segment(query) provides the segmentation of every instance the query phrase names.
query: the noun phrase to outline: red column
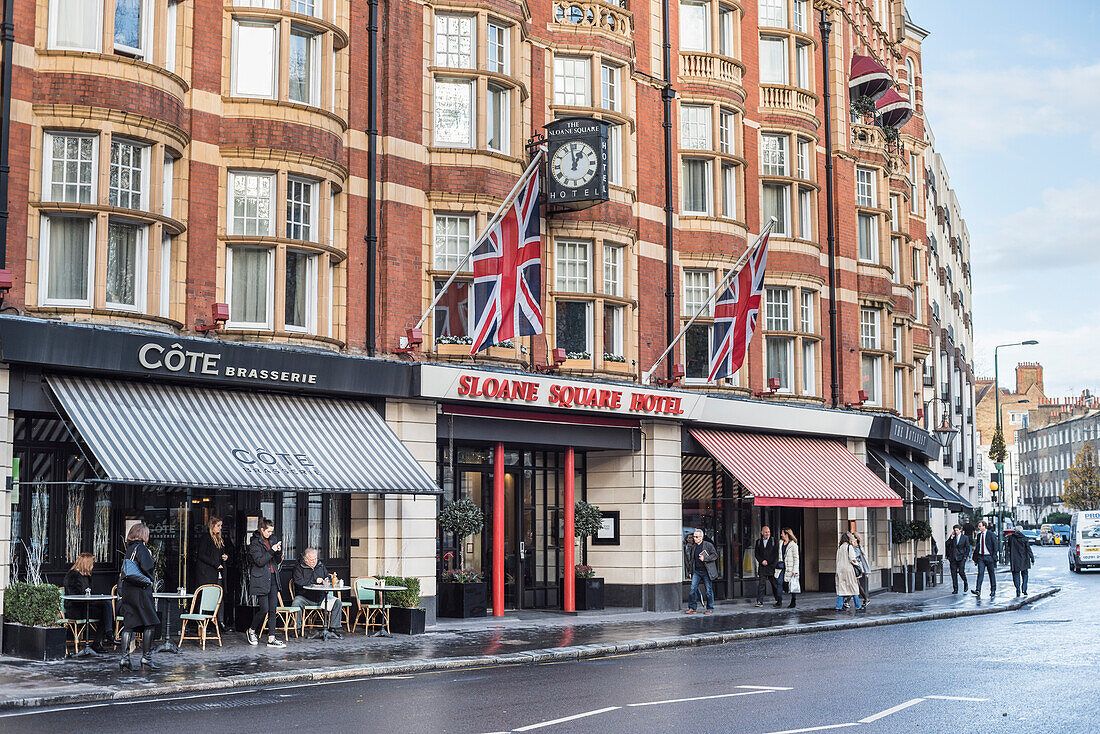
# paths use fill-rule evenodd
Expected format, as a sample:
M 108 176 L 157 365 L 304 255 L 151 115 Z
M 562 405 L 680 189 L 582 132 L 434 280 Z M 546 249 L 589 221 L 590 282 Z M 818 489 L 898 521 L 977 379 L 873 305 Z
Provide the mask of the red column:
M 575 534 L 574 530 L 575 516 L 575 456 L 573 447 L 567 447 L 565 455 L 564 529 L 564 576 L 563 580 L 564 610 L 568 612 L 575 611 Z
M 504 606 L 504 582 L 505 576 L 504 565 L 505 483 L 504 456 L 504 444 L 497 442 L 494 447 L 493 470 L 493 521 L 492 540 L 493 544 L 492 579 L 493 616 L 503 616 Z

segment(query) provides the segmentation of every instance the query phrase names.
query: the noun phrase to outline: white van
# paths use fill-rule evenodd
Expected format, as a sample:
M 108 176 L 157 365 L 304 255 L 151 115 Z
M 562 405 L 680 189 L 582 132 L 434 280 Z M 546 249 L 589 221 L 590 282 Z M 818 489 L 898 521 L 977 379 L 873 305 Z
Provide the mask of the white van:
M 1069 567 L 1072 572 L 1079 573 L 1085 568 L 1094 567 L 1100 567 L 1100 511 L 1080 511 L 1073 515 L 1070 525 L 1069 556 Z

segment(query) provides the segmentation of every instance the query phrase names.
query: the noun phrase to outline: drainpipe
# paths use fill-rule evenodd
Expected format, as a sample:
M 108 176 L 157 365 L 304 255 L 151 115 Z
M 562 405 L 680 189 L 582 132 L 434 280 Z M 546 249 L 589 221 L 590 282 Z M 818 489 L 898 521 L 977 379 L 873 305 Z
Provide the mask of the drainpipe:
M 823 99 L 825 123 L 827 223 L 828 271 L 830 332 L 831 384 L 831 404 L 834 409 L 840 406 L 838 366 L 838 323 L 836 303 L 836 272 L 835 219 L 833 159 L 833 144 L 831 110 L 829 52 L 829 39 L 831 28 L 827 10 L 822 8 L 820 24 L 823 52 Z
M 368 355 L 374 356 L 376 352 L 377 306 L 377 254 L 378 246 L 377 223 L 377 118 L 378 94 L 378 0 L 369 0 L 368 34 L 369 40 L 368 81 L 368 206 L 366 242 L 367 246 L 367 262 L 366 347 Z
M 4 12 L 2 24 L 0 24 L 0 43 L 3 57 L 0 75 L 0 128 L 0 269 L 6 269 L 6 248 L 7 242 L 9 210 L 8 206 L 10 130 L 14 33 L 14 0 L 4 0 Z
M 665 210 L 666 286 L 665 294 L 666 306 L 666 345 L 671 345 L 676 333 L 674 303 L 675 294 L 673 260 L 673 223 L 674 219 L 672 181 L 672 102 L 675 97 L 675 91 L 672 86 L 670 28 L 670 0 L 662 0 L 663 28 L 663 72 L 665 84 L 662 89 L 664 141 Z M 666 361 L 666 378 L 672 379 L 675 359 L 671 358 Z

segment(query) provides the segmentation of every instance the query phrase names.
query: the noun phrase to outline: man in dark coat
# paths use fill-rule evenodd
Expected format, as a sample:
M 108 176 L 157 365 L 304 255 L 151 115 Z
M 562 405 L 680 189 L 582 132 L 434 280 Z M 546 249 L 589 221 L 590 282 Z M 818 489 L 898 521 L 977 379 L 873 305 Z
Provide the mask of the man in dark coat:
M 968 582 L 965 570 L 965 565 L 971 554 L 971 546 L 969 536 L 962 532 L 961 526 L 955 523 L 952 534 L 945 543 L 945 556 L 949 562 L 954 594 L 959 592 L 958 582 L 961 577 L 963 585 L 963 593 L 969 591 Z
M 999 547 L 996 533 L 988 529 L 985 521 L 979 521 L 978 529 L 973 546 L 973 559 L 977 566 L 977 574 L 976 587 L 972 592 L 976 596 L 980 596 L 983 579 L 983 573 L 987 573 L 990 580 L 990 598 L 994 598 L 996 591 L 996 560 L 998 555 Z
M 1017 526 L 1016 530 L 1009 535 L 1006 540 L 1011 571 L 1016 591 L 1016 596 L 1027 595 L 1029 569 L 1035 560 L 1034 555 L 1027 538 L 1022 532 L 1022 528 Z
M 320 606 L 326 610 L 328 617 L 328 626 L 331 634 L 339 638 L 342 621 L 343 605 L 339 598 L 326 592 L 307 589 L 303 587 L 323 583 L 330 573 L 319 559 L 317 550 L 313 548 L 306 548 L 294 569 L 292 579 L 294 594 L 291 605 L 302 610 L 297 613 L 297 624 L 300 630 L 304 631 L 305 609 Z
M 758 568 L 757 572 L 759 577 L 757 599 L 755 606 L 762 606 L 766 584 L 770 584 L 772 595 L 775 600 L 775 606 L 779 608 L 782 604 L 782 592 L 778 581 L 779 543 L 771 537 L 770 528 L 764 525 L 761 529 L 761 537 L 756 542 L 754 549 L 754 555 Z
M 704 585 L 706 591 L 705 608 L 705 614 L 713 614 L 714 608 L 713 580 L 717 579 L 718 575 L 716 562 L 718 555 L 714 545 L 704 538 L 704 533 L 702 529 L 696 529 L 690 538 L 687 548 L 688 561 L 691 572 L 691 585 L 689 593 L 689 607 L 684 613 L 695 615 L 700 582 Z

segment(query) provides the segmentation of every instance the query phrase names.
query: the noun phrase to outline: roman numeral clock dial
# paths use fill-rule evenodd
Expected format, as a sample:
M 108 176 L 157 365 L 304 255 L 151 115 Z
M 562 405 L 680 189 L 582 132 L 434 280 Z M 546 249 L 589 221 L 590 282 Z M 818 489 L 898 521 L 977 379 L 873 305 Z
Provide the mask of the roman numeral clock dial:
M 597 160 L 596 151 L 585 142 L 575 141 L 563 145 L 556 150 L 551 162 L 551 174 L 560 185 L 571 188 L 577 188 L 586 184 L 593 179 L 597 169 Z

